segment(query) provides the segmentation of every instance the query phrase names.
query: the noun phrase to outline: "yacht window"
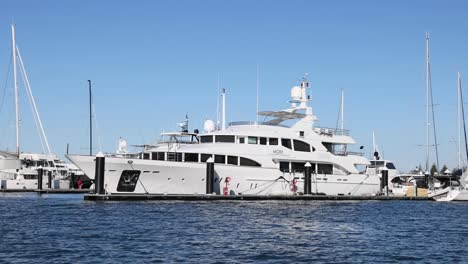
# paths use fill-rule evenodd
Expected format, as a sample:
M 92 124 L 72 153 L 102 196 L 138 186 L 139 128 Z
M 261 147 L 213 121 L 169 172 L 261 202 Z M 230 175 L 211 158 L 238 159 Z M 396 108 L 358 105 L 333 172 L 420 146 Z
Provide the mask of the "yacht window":
M 238 157 L 236 156 L 228 156 L 228 158 L 227 163 L 231 165 L 238 165 Z
M 170 152 L 168 152 L 167 155 L 168 155 L 167 157 L 167 161 L 174 161 L 181 162 L 182 160 L 182 153 Z
M 215 142 L 219 142 L 234 143 L 235 141 L 235 136 L 225 135 L 217 135 L 215 138 Z
M 299 134 L 300 137 L 304 137 L 304 131 L 300 131 Z
M 201 154 L 201 162 L 205 162 L 211 157 L 213 156 L 210 154 Z
M 331 164 L 318 164 L 318 173 L 321 174 L 332 174 L 333 172 L 333 165 Z
M 278 138 L 269 138 L 269 145 L 278 145 Z
M 203 143 L 213 143 L 213 136 L 211 135 L 207 136 L 201 136 L 200 138 L 200 142 Z
M 286 139 L 282 138 L 281 140 L 282 146 L 287 148 L 292 149 L 291 142 L 291 140 L 290 139 Z
M 263 137 L 260 137 L 259 141 L 261 145 L 266 145 L 267 143 L 267 138 Z
M 225 156 L 223 155 L 215 155 L 215 163 L 224 164 L 225 164 Z
M 153 160 L 157 160 L 157 152 L 152 152 L 151 155 L 151 159 Z
M 240 157 L 240 166 L 250 166 L 261 167 L 261 165 L 255 161 L 246 158 Z
M 185 162 L 198 162 L 199 157 L 198 153 L 185 153 Z
M 245 138 L 243 137 L 239 137 L 239 142 L 240 144 L 244 144 L 245 142 Z
M 386 166 L 388 169 L 396 169 L 396 168 L 393 163 L 387 163 Z
M 280 162 L 280 171 L 283 172 L 289 172 L 289 162 Z
M 143 159 L 148 160 L 150 159 L 150 154 L 148 153 L 144 153 L 143 155 Z
M 164 161 L 165 159 L 165 152 L 157 152 L 157 160 L 161 160 Z
M 294 144 L 294 149 L 295 151 L 310 152 L 310 146 L 309 144 L 302 141 L 297 140 L 293 140 Z
M 49 167 L 54 167 L 54 163 L 52 161 L 48 161 Z M 148 160 L 149 158 L 149 153 L 148 155 Z
M 258 138 L 256 137 L 248 137 L 248 144 L 257 144 L 258 140 Z
M 315 147 L 312 146 L 312 152 L 315 152 L 316 151 Z
M 291 168 L 293 172 L 302 172 L 304 171 L 305 163 L 297 162 L 292 162 L 291 164 Z

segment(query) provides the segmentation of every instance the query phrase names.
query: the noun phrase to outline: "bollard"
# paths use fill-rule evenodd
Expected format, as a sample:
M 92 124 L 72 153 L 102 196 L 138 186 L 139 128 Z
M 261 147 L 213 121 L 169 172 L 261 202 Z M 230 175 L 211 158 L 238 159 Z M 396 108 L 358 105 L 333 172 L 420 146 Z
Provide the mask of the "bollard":
M 212 194 L 214 190 L 214 162 L 213 158 L 210 157 L 206 162 L 206 194 Z
M 52 189 L 52 171 L 48 171 L 47 176 L 48 174 L 48 188 L 51 189 Z
M 305 165 L 304 176 L 304 195 L 310 195 L 311 193 L 311 165 L 308 161 Z
M 95 165 L 95 194 L 105 194 L 104 187 L 104 182 L 105 162 L 105 156 L 100 152 L 96 154 Z
M 37 170 L 38 176 L 38 190 L 42 190 L 43 180 L 43 170 L 42 166 L 39 166 Z

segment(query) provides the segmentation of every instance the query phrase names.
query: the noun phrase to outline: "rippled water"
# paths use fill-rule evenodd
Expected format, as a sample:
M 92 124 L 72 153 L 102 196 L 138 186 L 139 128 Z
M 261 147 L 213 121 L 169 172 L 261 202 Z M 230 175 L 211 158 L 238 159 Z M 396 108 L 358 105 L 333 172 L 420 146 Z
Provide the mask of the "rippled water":
M 176 202 L 161 201 L 143 202 L 97 202 L 83 201 L 82 195 L 38 195 L 34 193 L 24 194 L 0 194 L 0 232 L 0 262 L 15 263 L 95 263 L 172 262 L 221 263 L 226 262 L 255 263 L 259 262 L 274 263 L 322 262 L 335 263 L 381 262 L 468 263 L 468 203 L 440 203 L 425 201 L 254 201 Z

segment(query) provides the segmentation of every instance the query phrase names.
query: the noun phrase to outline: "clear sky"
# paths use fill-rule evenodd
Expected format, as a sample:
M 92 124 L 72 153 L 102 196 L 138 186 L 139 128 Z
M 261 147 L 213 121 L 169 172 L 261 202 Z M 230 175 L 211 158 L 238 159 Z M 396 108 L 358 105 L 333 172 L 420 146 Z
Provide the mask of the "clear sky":
M 88 153 L 88 101 L 87 80 L 93 80 L 94 98 L 98 126 L 94 145 L 106 152 L 115 152 L 119 136 L 126 138 L 130 144 L 143 144 L 159 139 L 159 132 L 177 129 L 176 123 L 182 121 L 187 112 L 191 120 L 190 129 L 202 128 L 204 119 L 215 118 L 218 74 L 227 92 L 227 120 L 255 120 L 256 102 L 256 67 L 260 66 L 260 110 L 277 110 L 286 108 L 290 90 L 307 71 L 312 88 L 312 106 L 321 126 L 336 127 L 341 88 L 345 89 L 345 125 L 357 141 L 355 149 L 364 144 L 367 156 L 371 151 L 373 129 L 385 158 L 395 160 L 398 169 L 407 170 L 425 162 L 425 113 L 425 32 L 430 32 L 432 73 L 440 162 L 451 167 L 457 165 L 456 74 L 459 69 L 468 80 L 468 2 L 461 0 L 444 1 L 426 0 L 404 1 L 240 1 L 46 1 L 3 0 L 0 6 L 0 147 L 14 149 L 14 122 L 12 74 L 8 72 L 11 62 L 10 23 L 16 23 L 17 43 L 21 51 L 46 132 L 54 152 L 63 156 L 68 142 L 72 153 Z M 42 151 L 23 86 L 21 86 L 22 146 L 23 151 Z M 435 156 L 431 151 L 431 164 Z

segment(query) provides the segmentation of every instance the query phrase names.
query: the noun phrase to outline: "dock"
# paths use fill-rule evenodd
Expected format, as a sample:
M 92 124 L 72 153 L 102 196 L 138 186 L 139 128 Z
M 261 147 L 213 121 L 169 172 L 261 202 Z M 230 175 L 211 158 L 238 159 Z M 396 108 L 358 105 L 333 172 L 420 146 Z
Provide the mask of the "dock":
M 89 193 L 95 191 L 92 189 L 41 189 L 43 190 L 35 189 L 0 189 L 0 193 L 35 193 L 33 192 L 40 194 L 84 194 Z
M 317 195 L 218 195 L 196 194 L 192 195 L 154 194 L 88 194 L 84 195 L 84 200 L 95 201 L 138 201 L 155 200 L 159 201 L 163 200 L 194 201 L 218 201 L 222 200 L 235 201 L 239 200 L 250 201 L 282 200 L 300 201 L 315 200 L 355 201 L 377 200 L 384 201 L 407 200 L 425 201 L 430 200 L 428 197 L 414 196 L 349 196 Z

